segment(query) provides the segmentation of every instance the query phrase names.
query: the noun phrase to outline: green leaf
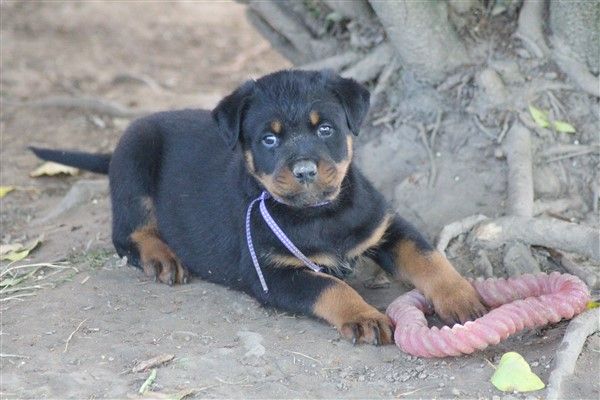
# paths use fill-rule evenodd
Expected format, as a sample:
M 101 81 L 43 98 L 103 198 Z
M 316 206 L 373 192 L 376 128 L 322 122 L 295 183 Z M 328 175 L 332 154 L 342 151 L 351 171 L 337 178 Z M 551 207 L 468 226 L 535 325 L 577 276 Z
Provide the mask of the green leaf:
M 589 301 L 588 301 L 586 305 L 586 309 L 588 309 L 588 310 L 600 307 L 600 303 L 597 301 L 591 300 Z
M 553 125 L 555 130 L 559 132 L 566 133 L 576 133 L 576 130 L 574 126 L 567 122 L 563 121 L 553 121 Z
M 532 117 L 535 122 L 538 126 L 542 128 L 546 128 L 550 127 L 550 123 L 549 121 L 547 112 L 541 110 L 531 105 L 529 105 L 529 110 Z
M 503 355 L 496 370 L 491 379 L 491 383 L 498 389 L 505 392 L 514 392 L 512 391 L 525 392 L 534 391 L 543 389 L 545 385 L 537 375 L 532 372 L 529 365 L 521 355 L 515 352 L 508 352 Z

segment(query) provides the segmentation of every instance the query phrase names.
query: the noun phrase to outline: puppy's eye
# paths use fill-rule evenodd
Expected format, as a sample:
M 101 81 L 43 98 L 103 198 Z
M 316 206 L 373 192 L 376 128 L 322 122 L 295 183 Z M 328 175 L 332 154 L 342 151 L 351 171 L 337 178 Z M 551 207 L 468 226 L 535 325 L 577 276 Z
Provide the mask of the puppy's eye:
M 324 138 L 329 137 L 334 133 L 334 129 L 331 125 L 327 124 L 323 124 L 318 127 L 318 131 L 317 132 L 320 137 Z
M 268 148 L 272 148 L 278 144 L 279 140 L 275 135 L 271 134 L 267 134 L 262 137 L 261 141 L 264 146 Z

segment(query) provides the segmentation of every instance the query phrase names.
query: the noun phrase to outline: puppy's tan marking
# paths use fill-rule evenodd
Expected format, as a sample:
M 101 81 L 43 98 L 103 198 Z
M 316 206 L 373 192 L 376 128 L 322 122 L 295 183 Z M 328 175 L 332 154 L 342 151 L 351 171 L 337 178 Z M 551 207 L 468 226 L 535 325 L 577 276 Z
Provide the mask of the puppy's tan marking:
M 309 113 L 310 124 L 311 122 L 312 126 L 316 126 L 319 122 L 320 120 L 320 116 L 318 112 L 314 110 Z
M 392 326 L 389 318 L 367 303 L 356 291 L 343 281 L 333 277 L 328 277 L 335 282 L 323 291 L 317 299 L 313 308 L 314 314 L 334 325 L 345 338 L 367 343 L 382 344 L 392 343 Z
M 253 156 L 251 152 L 252 151 L 246 150 L 244 152 L 244 156 L 247 168 L 250 173 L 254 173 L 255 171 L 255 166 Z
M 276 134 L 280 134 L 282 131 L 283 126 L 280 120 L 273 120 L 271 123 L 271 128 L 272 132 Z
M 301 260 L 296 257 L 289 255 L 272 254 L 268 256 L 269 261 L 276 267 L 286 267 L 301 268 L 306 266 Z M 309 259 L 318 265 L 323 266 L 330 268 L 334 268 L 338 267 L 339 262 L 336 257 L 324 253 L 321 253 L 310 256 Z
M 182 265 L 177 257 L 168 246 L 160 239 L 155 222 L 152 222 L 132 232 L 130 238 L 137 246 L 140 256 L 142 267 L 146 275 L 156 277 L 162 282 L 170 285 L 174 283 L 187 283 L 189 277 L 189 273 Z
M 482 315 L 486 312 L 477 293 L 469 283 L 454 268 L 444 255 L 437 251 L 424 252 L 418 249 L 415 242 L 408 240 L 404 240 L 397 243 L 394 249 L 394 255 L 398 270 L 398 274 L 406 278 L 432 302 L 437 313 L 446 321 L 457 321 L 464 322 Z
M 359 256 L 369 249 L 378 245 L 381 241 L 384 235 L 392 220 L 392 215 L 386 214 L 380 223 L 372 232 L 368 238 L 361 242 L 348 252 L 347 251 L 347 256 L 350 258 L 358 257 Z

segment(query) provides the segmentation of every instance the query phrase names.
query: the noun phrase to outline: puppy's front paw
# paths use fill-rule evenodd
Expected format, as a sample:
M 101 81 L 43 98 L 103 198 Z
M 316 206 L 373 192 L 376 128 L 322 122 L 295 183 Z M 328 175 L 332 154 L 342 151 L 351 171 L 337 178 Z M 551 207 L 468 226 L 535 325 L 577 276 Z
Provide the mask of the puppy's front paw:
M 479 295 L 467 280 L 461 277 L 455 281 L 445 282 L 442 287 L 436 290 L 430 295 L 430 299 L 434 306 L 436 312 L 447 324 L 461 323 L 463 324 L 470 320 L 474 320 L 484 315 L 488 311 L 482 303 L 481 299 Z
M 380 345 L 392 343 L 393 337 L 393 326 L 391 320 L 385 315 L 375 310 L 368 312 L 359 314 L 342 324 L 338 329 L 341 335 L 354 343 L 366 343 L 376 345 Z

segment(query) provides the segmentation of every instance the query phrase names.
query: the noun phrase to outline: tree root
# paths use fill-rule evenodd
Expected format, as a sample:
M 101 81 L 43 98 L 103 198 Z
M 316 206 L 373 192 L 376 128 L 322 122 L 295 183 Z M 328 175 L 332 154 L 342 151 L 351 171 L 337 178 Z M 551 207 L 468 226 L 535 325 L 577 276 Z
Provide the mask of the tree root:
M 153 111 L 145 110 L 132 110 L 117 103 L 102 99 L 93 97 L 52 96 L 43 99 L 17 103 L 7 103 L 20 107 L 43 108 L 54 108 L 75 109 L 116 118 L 134 118 L 149 114 Z
M 583 207 L 584 204 L 580 197 L 574 197 L 570 198 L 566 198 L 551 200 L 535 200 L 533 207 L 533 215 L 536 216 L 546 213 L 551 213 L 558 214 L 566 210 L 571 209 L 575 209 Z
M 360 54 L 354 51 L 350 51 L 343 53 L 339 54 L 323 59 L 299 66 L 298 68 L 304 70 L 310 70 L 331 69 L 339 71 L 351 64 L 355 63 L 361 58 Z
M 287 39 L 268 24 L 261 16 L 261 15 L 250 8 L 246 8 L 246 15 L 248 20 L 254 27 L 277 51 L 294 64 L 301 64 L 311 59 L 304 54 L 296 49 Z
M 264 34 L 271 43 L 275 40 L 277 48 L 281 45 L 283 54 L 287 56 L 284 51 L 289 52 L 290 47 L 294 49 L 295 57 L 291 61 L 295 63 L 300 63 L 304 60 L 311 60 L 319 58 L 326 57 L 335 53 L 337 46 L 335 42 L 326 39 L 316 40 L 312 35 L 308 28 L 292 15 L 288 15 L 276 1 L 254 0 L 249 2 L 249 18 L 251 15 L 251 21 L 262 34 Z M 260 22 L 256 21 L 260 18 Z
M 588 336 L 596 332 L 600 329 L 599 325 L 600 315 L 600 308 L 596 308 L 583 313 L 570 322 L 554 359 L 555 366 L 549 377 L 546 395 L 546 400 L 555 400 L 563 398 L 562 389 L 562 385 L 565 378 L 573 373 L 576 366 L 576 362 Z
M 544 1 L 536 0 L 525 0 L 519 14 L 518 23 L 518 28 L 514 36 L 521 39 L 530 52 L 531 52 L 538 58 L 542 58 L 549 53 L 549 49 L 545 41 L 543 31 L 543 18 L 545 3 Z
M 570 53 L 568 46 L 562 42 L 559 38 L 555 37 L 551 39 L 553 46 L 552 57 L 561 70 L 571 79 L 584 91 L 589 94 L 596 97 L 600 97 L 600 78 L 593 75 L 584 64 L 579 61 L 572 55 Z
M 367 55 L 355 64 L 342 72 L 341 75 L 345 77 L 353 78 L 361 82 L 367 82 L 376 78 L 384 68 L 390 61 L 390 59 L 393 55 L 393 50 L 389 44 L 385 43 L 378 46 Z
M 505 147 L 505 151 L 507 155 L 508 171 L 508 213 L 515 216 L 530 217 L 533 215 L 533 200 L 534 196 L 533 185 L 531 150 L 531 143 L 529 130 L 516 121 L 508 132 Z
M 484 221 L 474 228 L 469 235 L 468 241 L 474 244 L 479 244 L 488 248 L 496 248 L 510 241 L 517 240 L 531 245 L 535 245 L 577 253 L 591 258 L 600 262 L 600 232 L 592 228 L 554 219 L 550 220 L 513 216 L 507 216 L 488 221 Z
M 476 214 L 465 218 L 461 220 L 453 222 L 443 227 L 437 241 L 436 249 L 441 252 L 444 253 L 448 245 L 452 239 L 471 230 L 474 226 L 483 221 L 489 219 L 484 215 L 480 214 Z
M 556 254 L 559 259 L 561 264 L 566 271 L 578 277 L 584 281 L 591 290 L 600 289 L 600 278 L 597 272 L 579 265 L 572 260 L 572 259 L 562 252 L 558 251 L 551 252 L 552 255 Z

